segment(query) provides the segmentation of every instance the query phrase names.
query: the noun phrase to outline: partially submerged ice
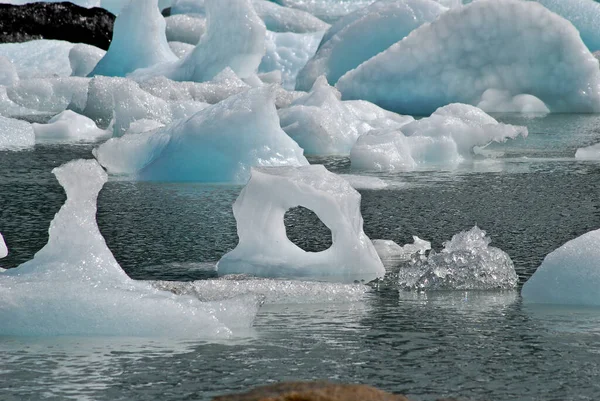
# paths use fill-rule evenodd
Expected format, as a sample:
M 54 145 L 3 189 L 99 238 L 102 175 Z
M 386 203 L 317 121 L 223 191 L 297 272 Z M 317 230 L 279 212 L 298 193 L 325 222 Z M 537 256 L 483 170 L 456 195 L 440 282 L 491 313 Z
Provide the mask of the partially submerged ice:
M 93 120 L 69 110 L 65 110 L 52 118 L 45 124 L 40 124 L 36 123 L 32 124 L 37 141 L 50 142 L 93 142 L 110 136 L 110 132 L 98 128 Z
M 425 115 L 446 104 L 456 102 L 478 105 L 485 91 L 492 89 L 506 91 L 512 97 L 523 94 L 531 95 L 543 102 L 551 112 L 600 112 L 600 71 L 598 63 L 582 41 L 577 30 L 566 20 L 537 3 L 514 0 L 481 0 L 448 11 L 431 23 L 420 26 L 407 37 L 340 78 L 337 85 L 344 99 L 365 99 L 390 110 L 410 114 Z
M 264 277 L 296 277 L 335 281 L 351 282 L 357 280 L 371 281 L 384 275 L 385 270 L 370 240 L 363 231 L 363 222 L 360 210 L 360 195 L 347 181 L 328 171 L 321 164 L 302 167 L 269 168 L 253 169 L 250 180 L 235 202 L 233 209 L 237 224 L 239 242 L 236 248 L 222 257 L 217 266 L 218 275 L 243 273 Z M 332 232 L 332 246 L 323 252 L 306 252 L 291 242 L 287 236 L 284 221 L 285 211 L 297 206 L 301 206 L 313 211 Z
M 516 287 L 518 280 L 513 263 L 508 254 L 497 248 L 489 246 L 491 240 L 486 236 L 486 232 L 475 226 L 471 230 L 462 232 L 453 236 L 451 240 L 444 243 L 444 249 L 438 253 L 433 250 L 426 259 L 416 258 L 410 265 L 400 268 L 398 274 L 398 283 L 400 288 L 410 290 L 488 290 L 511 289 Z
M 35 136 L 34 131 L 30 123 L 19 120 L 0 116 L 0 151 L 9 150 L 16 151 L 31 148 L 35 145 Z
M 179 120 L 163 128 L 138 134 L 127 134 L 120 138 L 112 138 L 93 151 L 99 161 L 110 173 L 128 175 L 138 180 L 165 181 L 196 181 L 245 183 L 250 174 L 250 168 L 254 166 L 300 166 L 308 164 L 301 148 L 280 128 L 274 101 L 274 93 L 271 87 L 265 86 L 246 91 L 207 108 L 186 119 Z
M 521 136 L 526 137 L 528 133 L 527 127 L 498 123 L 495 119 L 476 107 L 463 104 L 450 104 L 438 109 L 429 117 L 413 121 L 395 130 L 375 130 L 359 137 L 350 154 L 351 163 L 354 168 L 379 171 L 408 171 L 423 167 L 427 168 L 452 166 L 471 158 L 475 147 L 483 147 L 492 142 L 501 142 Z
M 0 335 L 26 335 L 30 336 L 51 335 L 111 335 L 188 337 L 192 338 L 230 336 L 234 327 L 249 327 L 260 303 L 256 296 L 246 296 L 241 299 L 204 303 L 191 296 L 178 296 L 170 292 L 160 291 L 147 283 L 131 280 L 120 267 L 106 245 L 95 220 L 97 195 L 108 178 L 103 170 L 94 160 L 77 160 L 56 168 L 53 172 L 67 193 L 67 200 L 50 225 L 48 243 L 29 261 L 16 268 L 0 273 Z
M 581 160 L 600 160 L 600 143 L 589 146 L 577 149 L 575 154 L 575 158 Z
M 373 240 L 373 244 L 381 260 L 393 261 L 410 260 L 414 254 L 424 255 L 427 251 L 431 250 L 431 243 L 416 236 L 413 236 L 413 243 L 402 246 L 398 245 L 396 242 L 389 240 Z
M 566 243 L 546 256 L 542 264 L 524 285 L 522 291 L 523 301 L 529 303 L 582 305 L 600 306 L 600 229 L 589 232 Z

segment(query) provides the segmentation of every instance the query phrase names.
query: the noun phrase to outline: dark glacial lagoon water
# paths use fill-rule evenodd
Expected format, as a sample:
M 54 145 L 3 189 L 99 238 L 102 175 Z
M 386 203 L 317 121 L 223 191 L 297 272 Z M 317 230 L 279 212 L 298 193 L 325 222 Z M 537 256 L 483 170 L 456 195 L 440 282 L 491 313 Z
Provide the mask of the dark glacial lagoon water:
M 590 308 L 530 307 L 522 304 L 518 292 L 451 292 L 420 294 L 400 292 L 388 287 L 371 290 L 361 301 L 333 304 L 265 305 L 259 313 L 252 331 L 238 338 L 216 342 L 175 342 L 165 339 L 111 338 L 0 338 L 0 400 L 207 400 L 216 395 L 280 380 L 321 379 L 367 383 L 420 400 L 431 400 L 445 395 L 465 400 L 596 400 L 600 398 L 600 310 Z M 513 259 L 522 285 L 549 252 L 571 239 L 600 226 L 600 163 L 576 161 L 573 156 L 577 148 L 600 142 L 600 115 L 554 115 L 536 119 L 514 116 L 499 116 L 502 121 L 528 125 L 530 137 L 485 149 L 493 158 L 475 160 L 446 171 L 420 171 L 396 175 L 372 174 L 390 184 L 383 190 L 361 190 L 365 232 L 373 239 L 391 239 L 401 244 L 411 241 L 412 235 L 431 240 L 435 249 L 456 233 L 478 224 Z M 101 192 L 98 205 L 98 223 L 108 245 L 131 278 L 143 279 L 192 280 L 214 277 L 213 264 L 238 241 L 231 206 L 240 191 L 240 186 L 109 181 Z M 78 146 L 39 146 L 28 152 L 0 152 L 0 228 L 12 253 L 1 265 L 12 268 L 29 259 L 46 243 L 48 224 L 66 198 L 50 169 L 74 158 L 90 158 L 92 145 Z M 288 236 L 308 250 L 325 248 L 330 240 L 329 232 L 309 212 L 288 213 Z M 348 158 L 313 159 L 337 173 L 364 174 L 350 169 Z

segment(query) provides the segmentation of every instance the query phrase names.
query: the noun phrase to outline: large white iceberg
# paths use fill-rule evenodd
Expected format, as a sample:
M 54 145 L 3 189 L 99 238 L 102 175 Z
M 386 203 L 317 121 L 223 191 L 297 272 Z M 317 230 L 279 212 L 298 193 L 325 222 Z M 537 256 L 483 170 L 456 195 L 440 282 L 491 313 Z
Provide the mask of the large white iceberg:
M 35 144 L 35 135 L 31 124 L 25 121 L 9 118 L 7 118 L 0 116 L 0 151 L 5 150 L 21 150 L 33 147 Z
M 546 256 L 542 264 L 524 285 L 522 291 L 523 301 L 529 303 L 584 305 L 600 306 L 600 230 L 595 230 L 569 241 Z
M 265 277 L 298 277 L 351 282 L 355 280 L 371 281 L 384 275 L 385 270 L 370 240 L 363 231 L 363 222 L 360 210 L 360 195 L 347 181 L 328 171 L 321 165 L 299 167 L 253 169 L 250 180 L 235 202 L 233 209 L 237 224 L 239 242 L 236 248 L 222 257 L 217 266 L 219 275 L 242 273 Z M 332 246 L 323 252 L 307 252 L 292 243 L 287 236 L 284 221 L 285 211 L 297 206 L 302 206 L 313 211 L 332 232 Z
M 429 117 L 414 121 L 404 125 L 397 130 L 375 130 L 359 137 L 350 154 L 351 163 L 354 168 L 379 171 L 409 171 L 421 167 L 452 166 L 471 158 L 475 147 L 482 147 L 492 142 L 501 142 L 521 136 L 525 137 L 529 134 L 526 127 L 498 123 L 495 119 L 476 107 L 463 104 L 451 104 L 438 109 Z
M 274 93 L 271 87 L 265 86 L 246 91 L 207 108 L 186 119 L 180 120 L 164 128 L 138 134 L 127 134 L 120 138 L 112 138 L 94 151 L 95 156 L 110 173 L 130 175 L 139 180 L 230 182 L 243 183 L 249 178 L 251 166 L 299 166 L 308 164 L 301 148 L 280 128 L 274 101 Z
M 34 40 L 21 43 L 6 43 L 0 44 L 0 56 L 4 56 L 10 60 L 18 72 L 19 78 L 23 79 L 34 78 L 43 78 L 59 76 L 64 77 L 70 76 L 72 72 L 69 60 L 69 52 L 76 44 L 57 40 Z
M 83 44 L 79 43 L 72 47 L 69 53 L 69 60 L 72 72 L 72 76 L 84 77 L 88 76 L 102 58 L 106 55 L 106 51 L 91 45 Z
M 90 76 L 100 75 L 109 76 L 124 76 L 137 69 L 148 67 L 162 63 L 174 62 L 179 59 L 170 49 L 167 42 L 165 30 L 166 26 L 165 20 L 158 8 L 158 0 L 132 0 L 123 8 L 115 21 L 112 41 L 108 51 L 91 72 Z
M 333 85 L 343 75 L 402 39 L 415 29 L 424 23 L 432 21 L 448 9 L 433 0 L 407 0 L 391 1 L 383 0 L 361 9 L 338 20 L 327 33 L 316 54 L 304 67 L 298 75 L 296 90 L 309 90 L 318 76 L 325 75 L 329 83 Z
M 531 95 L 542 101 L 551 112 L 600 112 L 600 71 L 598 63 L 582 41 L 577 30 L 567 21 L 537 3 L 515 0 L 480 0 L 465 6 L 455 8 L 441 15 L 437 20 L 419 27 L 406 38 L 347 73 L 338 81 L 337 86 L 345 99 L 366 99 L 387 109 L 409 114 L 425 115 L 448 103 L 457 102 L 478 105 L 485 91 L 492 89 L 507 91 L 511 97 L 523 94 Z
M 222 322 L 235 322 L 235 327 L 250 326 L 260 302 L 256 296 L 246 296 L 242 299 L 210 303 L 203 303 L 190 296 L 177 296 L 170 292 L 160 291 L 147 283 L 131 280 L 120 267 L 105 243 L 95 220 L 97 195 L 107 179 L 106 172 L 93 160 L 78 160 L 59 167 L 54 172 L 67 194 L 67 200 L 50 225 L 48 243 L 29 261 L 16 268 L 0 273 L 0 335 L 107 335 L 188 337 L 192 338 L 229 336 L 233 331 Z
M 586 160 L 600 160 L 600 143 L 596 144 L 586 147 L 578 148 L 575 154 L 575 159 Z
M 45 124 L 32 123 L 37 142 L 93 142 L 111 135 L 111 133 L 104 130 L 99 129 L 96 125 L 93 120 L 69 110 L 65 110 L 52 118 Z

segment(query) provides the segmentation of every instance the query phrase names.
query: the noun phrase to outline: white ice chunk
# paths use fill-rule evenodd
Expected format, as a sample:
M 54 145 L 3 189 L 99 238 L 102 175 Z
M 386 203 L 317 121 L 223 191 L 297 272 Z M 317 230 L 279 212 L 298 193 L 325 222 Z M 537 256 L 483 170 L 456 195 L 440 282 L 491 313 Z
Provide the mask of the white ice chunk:
M 421 167 L 452 166 L 471 158 L 475 147 L 485 146 L 492 142 L 501 142 L 521 136 L 526 137 L 528 132 L 526 127 L 499 123 L 493 118 L 474 106 L 459 104 L 450 104 L 435 111 L 430 117 L 417 120 L 404 125 L 398 130 L 387 130 L 372 131 L 360 137 L 352 149 L 350 156 L 353 167 L 367 170 L 384 171 L 409 171 Z
M 112 133 L 99 129 L 93 121 L 87 117 L 78 114 L 70 110 L 66 110 L 50 119 L 47 124 L 32 124 L 35 134 L 37 142 L 94 142 L 112 135 Z
M 398 281 L 400 288 L 420 290 L 484 290 L 511 289 L 516 287 L 518 280 L 513 263 L 508 254 L 497 248 L 489 246 L 491 241 L 484 231 L 475 226 L 471 230 L 462 232 L 453 236 L 451 240 L 444 243 L 444 249 L 438 253 L 432 251 L 426 259 L 414 258 L 410 265 L 400 268 Z
M 0 56 L 4 56 L 10 60 L 16 69 L 20 79 L 54 77 L 58 76 L 65 77 L 70 76 L 72 73 L 69 60 L 69 53 L 75 44 L 70 42 L 54 40 L 35 40 L 21 43 L 8 43 L 0 44 Z
M 7 118 L 0 116 L 0 151 L 5 150 L 21 150 L 33 147 L 35 144 L 35 135 L 32 127 L 30 123 L 23 121 L 10 118 Z
M 9 59 L 5 56 L 0 56 L 0 86 L 10 86 L 16 83 L 19 78 L 15 67 Z
M 161 336 L 194 338 L 230 336 L 233 331 L 222 323 L 233 321 L 232 309 L 238 325 L 250 325 L 260 303 L 256 296 L 247 296 L 242 299 L 210 303 L 203 303 L 190 296 L 177 296 L 172 293 L 158 290 L 147 283 L 131 280 L 120 267 L 106 245 L 95 220 L 97 195 L 107 179 L 105 171 L 94 160 L 77 160 L 53 170 L 67 194 L 67 200 L 50 224 L 48 244 L 29 261 L 16 268 L 0 273 L 0 335 L 24 335 L 33 336 L 82 335 Z
M 546 114 L 550 112 L 546 105 L 539 99 L 532 95 L 522 94 L 514 96 L 511 96 L 508 91 L 493 89 L 488 89 L 483 94 L 477 107 L 487 112 L 508 113 L 542 114 Z
M 585 160 L 600 160 L 600 143 L 596 144 L 590 146 L 577 149 L 575 156 L 576 159 Z
M 265 23 L 267 29 L 274 32 L 283 32 L 304 33 L 325 31 L 330 25 L 309 13 L 301 10 L 285 7 L 270 1 L 262 0 L 253 0 L 253 6 L 257 13 Z
M 595 230 L 569 241 L 546 256 L 542 264 L 524 285 L 522 291 L 523 302 L 532 303 L 582 305 L 600 306 L 600 230 Z
M 93 70 L 98 63 L 105 55 L 106 51 L 90 45 L 84 44 L 77 44 L 72 47 L 69 53 L 69 60 L 72 71 L 72 76 L 85 77 Z
M 236 248 L 222 257 L 217 266 L 219 275 L 244 273 L 265 277 L 305 277 L 350 282 L 357 280 L 369 281 L 383 276 L 385 270 L 370 240 L 363 232 L 363 222 L 360 210 L 360 195 L 347 181 L 328 171 L 321 164 L 297 168 L 289 167 L 283 168 L 253 169 L 250 180 L 237 199 L 233 207 L 237 223 L 239 242 Z M 288 239 L 284 222 L 284 213 L 295 206 L 302 206 L 313 211 L 332 232 L 332 247 L 322 252 L 305 252 Z
M 165 34 L 166 24 L 164 18 L 158 8 L 158 0 L 132 0 L 123 8 L 115 21 L 112 40 L 109 49 L 90 74 L 90 76 L 100 75 L 109 76 L 123 76 L 137 69 L 148 67 L 162 63 L 174 62 L 178 59 L 169 48 Z
M 206 30 L 206 20 L 203 18 L 182 14 L 177 14 L 165 18 L 166 24 L 166 37 L 169 42 L 175 41 L 193 45 L 197 45 L 201 37 Z
M 343 178 L 350 183 L 351 186 L 355 189 L 365 189 L 376 190 L 388 188 L 389 185 L 383 180 L 377 177 L 361 175 L 347 174 L 338 174 Z
M 345 99 L 364 99 L 390 110 L 409 114 L 426 115 L 443 105 L 454 102 L 478 105 L 485 90 L 494 89 L 506 91 L 511 98 L 521 94 L 531 95 L 542 101 L 551 112 L 600 112 L 600 69 L 597 61 L 582 42 L 578 32 L 569 22 L 534 2 L 514 0 L 481 0 L 448 11 L 431 23 L 422 25 L 401 41 L 347 73 L 338 81 L 337 86 Z
M 357 11 L 338 20 L 327 33 L 316 54 L 299 73 L 296 89 L 301 90 L 309 90 L 318 76 L 325 75 L 329 83 L 333 85 L 343 75 L 402 39 L 415 29 L 424 23 L 432 21 L 448 9 L 433 0 L 400 0 L 391 2 L 383 0 Z
M 58 113 L 65 110 L 70 103 L 77 104 L 83 104 L 87 95 L 88 85 L 89 79 L 81 77 L 62 77 L 60 78 L 49 78 L 21 79 L 13 86 L 6 88 L 6 92 L 9 99 L 20 106 L 30 109 L 46 112 Z
M 399 245 L 395 242 L 390 240 L 373 240 L 373 244 L 379 256 L 383 260 L 392 260 L 396 261 L 403 260 L 410 260 L 413 255 L 418 254 L 422 255 L 426 253 L 426 251 L 431 250 L 431 242 L 420 239 L 418 236 L 413 236 L 413 243 L 402 246 Z
M 3 237 L 1 233 L 0 234 L 0 259 L 5 257 L 8 256 L 8 250 L 5 242 Z
M 93 152 L 110 173 L 131 175 L 138 180 L 230 182 L 244 183 L 249 178 L 251 166 L 298 166 L 308 164 L 299 146 L 281 130 L 274 103 L 274 93 L 270 87 L 265 86 L 249 90 L 205 109 L 187 119 L 179 121 L 165 128 L 136 135 L 125 135 L 121 138 L 112 138 Z

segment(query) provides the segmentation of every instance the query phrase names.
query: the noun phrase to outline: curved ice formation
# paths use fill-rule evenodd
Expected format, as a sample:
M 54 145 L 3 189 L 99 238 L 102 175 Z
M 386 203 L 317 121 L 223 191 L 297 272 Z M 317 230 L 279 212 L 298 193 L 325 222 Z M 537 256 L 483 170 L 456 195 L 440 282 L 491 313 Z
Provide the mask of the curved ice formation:
M 70 103 L 81 104 L 85 99 L 87 95 L 88 85 L 89 79 L 81 77 L 61 77 L 59 78 L 48 78 L 22 79 L 10 87 L 6 88 L 6 92 L 9 99 L 20 106 L 31 109 L 41 111 L 58 113 L 65 110 Z
M 546 114 L 550 112 L 547 106 L 539 99 L 534 96 L 526 94 L 511 96 L 509 91 L 493 89 L 488 89 L 482 94 L 481 99 L 477 107 L 487 112 L 510 113 L 541 114 Z
M 174 62 L 178 59 L 169 48 L 165 35 L 166 23 L 158 8 L 158 0 L 131 0 L 121 11 L 115 21 L 112 41 L 106 54 L 98 63 L 89 75 L 124 76 L 137 69 L 148 67 L 162 63 Z
M 136 135 L 127 134 L 120 138 L 112 138 L 94 151 L 95 156 L 110 173 L 130 175 L 140 180 L 231 182 L 243 183 L 249 178 L 251 166 L 299 166 L 308 164 L 300 147 L 281 130 L 274 103 L 274 93 L 270 87 L 266 86 L 246 91 L 207 108 L 186 119 L 178 121 L 164 128 Z
M 0 274 L 0 320 L 0 335 L 106 335 L 198 337 L 228 336 L 233 332 L 222 323 L 233 321 L 232 308 L 238 325 L 250 325 L 260 303 L 254 296 L 247 296 L 242 299 L 211 303 L 203 303 L 192 297 L 177 296 L 169 292 L 158 290 L 147 283 L 131 280 L 118 265 L 100 233 L 95 218 L 97 196 L 108 176 L 94 160 L 77 160 L 56 168 L 53 172 L 67 193 L 67 200 L 50 224 L 48 244 L 28 262 Z
M 0 151 L 5 150 L 21 150 L 35 146 L 35 135 L 31 124 L 27 122 L 10 118 L 7 118 L 0 116 Z
M 594 230 L 580 236 L 566 243 L 546 256 L 542 264 L 524 285 L 522 291 L 523 301 L 530 303 L 561 304 L 600 306 L 600 230 Z
M 439 107 L 452 102 L 479 104 L 484 91 L 491 89 L 507 91 L 511 97 L 523 94 L 532 95 L 544 102 L 551 112 L 600 112 L 600 71 L 597 61 L 582 42 L 577 30 L 567 21 L 536 3 L 516 0 L 480 0 L 465 6 L 455 8 L 441 15 L 438 19 L 415 30 L 407 37 L 340 78 L 337 85 L 344 98 L 368 100 L 387 109 L 409 114 L 429 114 Z
M 362 134 L 376 128 L 398 128 L 412 120 L 412 117 L 401 116 L 384 110 L 367 102 L 342 102 L 338 91 L 329 85 L 324 77 L 319 77 L 309 93 L 293 101 L 289 108 L 280 109 L 279 114 L 282 128 L 310 155 L 347 155 Z
M 168 42 L 176 41 L 194 45 L 197 45 L 201 37 L 206 30 L 206 23 L 205 19 L 190 15 L 180 14 L 165 17 L 166 25 L 166 37 Z
M 14 84 L 18 81 L 19 77 L 15 67 L 10 60 L 6 57 L 0 55 L 0 86 L 10 86 Z
M 373 244 L 379 256 L 383 260 L 410 260 L 413 255 L 418 254 L 423 255 L 426 251 L 431 250 L 431 242 L 420 239 L 418 236 L 413 236 L 413 243 L 402 246 L 398 245 L 396 242 L 389 240 L 373 240 Z
M 253 0 L 253 6 L 257 13 L 265 23 L 267 29 L 273 32 L 311 33 L 312 32 L 325 31 L 330 25 L 309 13 L 304 11 L 282 6 L 274 2 L 263 0 Z
M 444 249 L 438 253 L 432 250 L 426 260 L 416 259 L 410 265 L 399 269 L 398 285 L 404 289 L 427 290 L 480 290 L 511 289 L 516 287 L 518 280 L 513 263 L 508 254 L 497 248 L 489 246 L 490 240 L 484 231 L 475 226 L 471 230 L 462 232 L 453 236 L 451 240 L 444 243 Z
M 74 45 L 69 52 L 69 60 L 72 72 L 71 76 L 86 77 L 93 70 L 98 63 L 105 55 L 106 51 L 91 45 L 83 44 L 82 43 Z
M 47 124 L 41 124 L 33 123 L 32 125 L 37 141 L 52 142 L 93 142 L 111 135 L 111 133 L 104 130 L 99 129 L 93 121 L 93 120 L 69 110 L 66 110 L 50 119 Z
M 0 44 L 0 55 L 7 57 L 12 62 L 18 73 L 20 79 L 55 77 L 67 77 L 71 75 L 71 69 L 69 61 L 69 52 L 76 44 L 58 40 L 35 40 L 21 43 L 6 43 Z
M 577 149 L 575 156 L 576 159 L 585 160 L 600 160 L 600 142 L 599 144 L 595 144 L 587 147 Z
M 171 50 L 172 50 L 175 55 L 181 59 L 187 56 L 195 47 L 195 46 L 187 43 L 179 42 L 174 42 L 172 41 L 168 43 Z
M 3 237 L 1 233 L 0 234 L 0 259 L 5 258 L 7 255 L 8 257 L 8 249 L 5 242 Z
M 217 266 L 217 270 L 220 275 L 243 273 L 264 277 L 298 277 L 346 281 L 362 280 L 369 281 L 384 276 L 385 270 L 370 240 L 363 232 L 363 221 L 360 212 L 360 195 L 347 181 L 328 171 L 321 164 L 296 168 L 292 167 L 253 169 L 250 180 L 234 204 L 233 209 L 237 223 L 239 242 L 236 248 L 222 257 Z M 284 213 L 295 206 L 303 206 L 313 211 L 332 232 L 332 246 L 327 250 L 315 253 L 302 250 L 288 239 L 284 222 Z
M 298 75 L 296 90 L 309 90 L 318 76 L 325 75 L 329 83 L 333 85 L 343 75 L 402 39 L 415 29 L 424 23 L 432 21 L 448 9 L 433 0 L 407 0 L 391 1 L 379 1 L 342 18 L 335 23 L 323 39 L 316 54 L 304 67 Z
M 526 137 L 528 132 L 526 127 L 499 123 L 493 118 L 474 106 L 462 104 L 451 104 L 438 109 L 429 117 L 414 121 L 402 126 L 399 130 L 387 130 L 372 131 L 360 137 L 352 149 L 350 156 L 352 167 L 361 169 L 381 171 L 409 171 L 421 167 L 441 165 L 455 165 L 471 157 L 474 147 L 481 147 L 493 142 L 501 142 L 521 136 Z

